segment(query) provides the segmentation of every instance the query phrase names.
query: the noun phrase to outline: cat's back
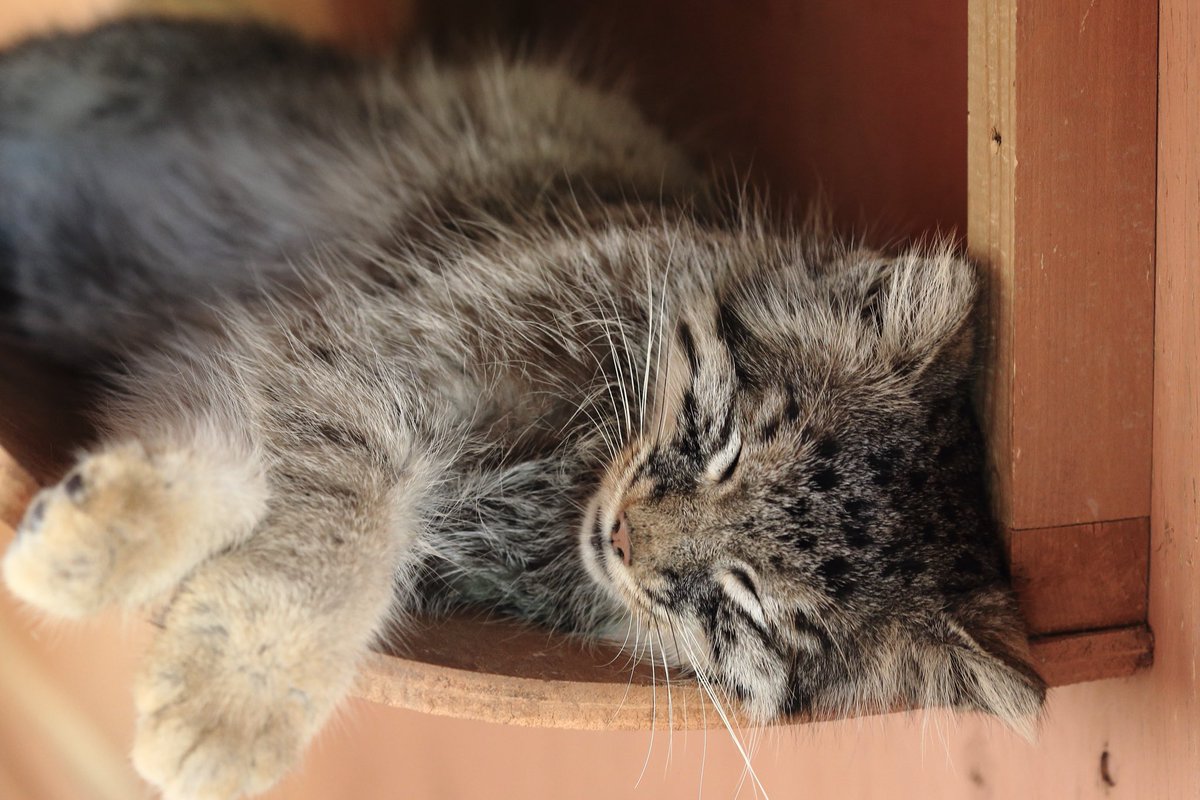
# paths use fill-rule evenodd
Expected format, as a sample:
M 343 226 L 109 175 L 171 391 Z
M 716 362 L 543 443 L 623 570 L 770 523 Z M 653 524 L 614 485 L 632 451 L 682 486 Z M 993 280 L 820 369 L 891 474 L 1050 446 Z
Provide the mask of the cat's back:
M 701 191 L 702 180 L 681 150 L 646 120 L 624 91 L 581 78 L 567 58 L 544 55 L 512 56 L 494 48 L 449 61 L 420 46 L 386 60 L 354 57 L 262 27 L 135 18 L 86 32 L 35 39 L 0 54 L 0 183 L 18 189 L 0 196 L 0 240 L 6 244 L 0 283 L 6 302 L 5 331 L 72 360 L 96 355 L 97 343 L 145 342 L 215 297 L 251 293 L 337 261 L 322 254 L 392 247 L 399 241 L 444 252 L 471 245 L 470 229 L 476 220 L 521 235 L 567 209 L 602 218 L 630 197 L 682 198 Z

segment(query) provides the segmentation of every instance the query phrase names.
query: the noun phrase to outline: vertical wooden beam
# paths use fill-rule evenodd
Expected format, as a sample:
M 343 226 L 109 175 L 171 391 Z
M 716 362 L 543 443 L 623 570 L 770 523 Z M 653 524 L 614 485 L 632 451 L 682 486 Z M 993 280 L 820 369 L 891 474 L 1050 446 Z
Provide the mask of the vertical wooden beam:
M 1135 0 L 1065 0 L 1049 4 L 1025 0 L 972 0 L 970 12 L 969 249 L 990 270 L 989 308 L 993 347 L 984 396 L 995 478 L 997 513 L 1009 529 L 1043 528 L 1143 517 L 1149 514 L 1155 188 L 1156 4 Z
M 1150 618 L 1158 639 L 1153 691 L 1145 718 L 1158 722 L 1159 727 L 1142 733 L 1145 757 L 1153 766 L 1145 780 L 1135 784 L 1146 797 L 1200 797 L 1200 435 L 1200 4 L 1193 0 L 1162 0 L 1160 6 L 1160 44 L 1159 147 L 1155 359 L 1154 459 L 1152 504 Z
M 1157 5 L 1139 0 L 1064 0 L 1048 4 L 1032 0 L 971 0 L 969 8 L 968 248 L 987 271 L 990 348 L 980 399 L 989 444 L 995 512 L 1008 538 L 1017 589 L 1033 634 L 1126 627 L 1132 632 L 1145 623 L 1150 500 L 1153 369 L 1157 47 Z

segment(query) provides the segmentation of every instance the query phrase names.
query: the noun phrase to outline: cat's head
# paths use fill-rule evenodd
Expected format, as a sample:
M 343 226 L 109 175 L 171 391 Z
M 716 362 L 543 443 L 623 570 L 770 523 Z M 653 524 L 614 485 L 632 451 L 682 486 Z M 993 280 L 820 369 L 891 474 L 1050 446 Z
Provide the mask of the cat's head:
M 1007 585 L 1005 563 L 988 511 L 981 438 L 970 405 L 978 278 L 973 267 L 945 251 L 892 258 L 850 250 L 815 269 L 757 268 L 703 292 L 682 310 L 657 381 L 652 421 L 608 466 L 580 533 L 584 559 L 593 577 L 644 618 L 758 720 L 807 712 L 838 714 L 906 705 L 960 707 L 990 712 L 1028 733 L 1044 700 L 1045 684 L 1029 665 L 1023 625 Z

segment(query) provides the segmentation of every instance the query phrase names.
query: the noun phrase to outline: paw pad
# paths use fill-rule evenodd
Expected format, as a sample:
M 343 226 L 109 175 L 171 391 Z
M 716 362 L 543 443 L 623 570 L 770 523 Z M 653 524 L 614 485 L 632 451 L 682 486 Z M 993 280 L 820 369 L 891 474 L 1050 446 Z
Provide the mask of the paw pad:
M 84 494 L 85 488 L 85 482 L 83 476 L 76 470 L 66 479 L 63 485 L 65 491 L 69 498 L 75 501 L 81 500 Z
M 138 605 L 172 588 L 192 564 L 181 544 L 190 541 L 182 536 L 192 516 L 191 510 L 163 487 L 164 479 L 139 446 L 128 446 L 86 457 L 55 486 L 43 490 L 34 498 L 17 530 L 18 534 L 4 559 L 3 577 L 14 594 L 43 610 L 74 618 L 113 604 Z

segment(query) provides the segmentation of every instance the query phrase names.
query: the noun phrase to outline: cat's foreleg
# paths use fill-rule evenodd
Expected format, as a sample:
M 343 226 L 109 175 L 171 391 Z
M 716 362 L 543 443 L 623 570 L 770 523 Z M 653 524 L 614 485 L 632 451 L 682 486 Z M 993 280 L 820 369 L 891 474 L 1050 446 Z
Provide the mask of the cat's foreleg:
M 139 771 L 173 798 L 231 797 L 264 790 L 297 761 L 303 747 L 349 688 L 359 660 L 383 626 L 394 603 L 394 582 L 419 523 L 410 499 L 420 494 L 420 469 L 409 467 L 402 475 L 352 487 L 303 470 L 283 478 L 266 516 L 250 541 L 201 565 L 180 589 L 163 620 L 165 629 L 156 641 L 134 688 L 139 720 L 133 756 Z
M 2 567 L 10 590 L 36 607 L 59 615 L 78 616 L 109 605 L 137 605 L 161 599 L 160 632 L 134 684 L 138 726 L 134 764 L 170 798 L 233 797 L 266 789 L 297 760 L 303 747 L 346 692 L 361 657 L 388 620 L 412 557 L 412 543 L 423 525 L 421 505 L 436 474 L 433 462 L 397 432 L 375 452 L 363 452 L 353 434 L 335 435 L 338 421 L 305 420 L 331 439 L 319 443 L 294 433 L 267 446 L 234 435 L 234 420 L 222 416 L 221 423 L 192 425 L 190 434 L 163 435 L 161 424 L 93 450 L 57 485 L 41 493 L 31 505 Z

